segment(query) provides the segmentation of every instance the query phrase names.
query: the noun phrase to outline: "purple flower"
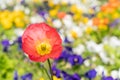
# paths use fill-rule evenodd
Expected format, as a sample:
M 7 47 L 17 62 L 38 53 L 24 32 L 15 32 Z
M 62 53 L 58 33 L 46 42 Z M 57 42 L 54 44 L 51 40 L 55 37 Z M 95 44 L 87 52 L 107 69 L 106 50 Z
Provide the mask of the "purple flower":
M 46 17 L 44 16 L 48 13 L 46 11 L 42 10 L 41 11 L 42 8 L 40 6 L 40 9 L 39 8 L 37 12 L 46 22 Z
M 14 73 L 14 80 L 18 80 L 18 74 L 16 70 Z
M 120 19 L 118 19 L 114 20 L 111 24 L 110 22 L 110 27 L 113 27 L 120 23 Z
M 10 46 L 9 40 L 6 39 L 1 42 L 4 47 L 6 47 Z
M 63 60 L 67 61 L 68 59 L 68 57 L 72 54 L 67 50 L 63 50 L 61 55 L 57 60 L 65 59 Z
M 45 16 L 46 12 L 47 11 L 39 11 L 39 16 L 40 14 L 43 18 Z
M 111 76 L 105 77 L 106 76 L 102 77 L 102 80 L 114 80 Z
M 22 37 L 18 37 L 17 40 L 17 42 L 20 50 L 22 47 Z
M 21 0 L 20 4 L 21 2 L 21 4 L 25 4 L 25 0 Z
M 64 80 L 80 80 L 81 79 L 79 75 L 75 73 L 76 74 L 71 75 L 67 73 L 64 71 L 62 71 L 62 73 Z
M 90 80 L 94 78 L 95 78 L 97 73 L 95 69 L 91 69 L 93 70 L 89 70 L 89 71 L 85 73 L 85 77 L 89 78 Z
M 67 37 L 65 37 L 64 43 L 67 44 L 71 44 L 72 42 L 67 39 Z M 67 50 L 72 52 L 72 47 L 68 46 L 65 46 L 65 47 Z
M 53 74 L 54 75 L 58 77 L 59 79 L 60 77 L 61 70 L 60 72 L 60 70 L 55 67 L 57 66 L 53 66 L 52 68 Z
M 64 71 L 62 71 L 62 73 L 64 80 L 69 80 L 71 76 L 72 75 L 70 75 Z
M 6 39 L 1 42 L 1 43 L 3 47 L 3 51 L 6 52 L 7 52 L 10 45 L 10 44 L 9 40 Z
M 22 42 L 22 37 L 20 37 L 22 36 L 18 37 L 17 41 L 20 45 Z
M 68 63 L 69 61 L 71 65 L 82 64 L 84 60 L 83 59 L 80 55 L 71 55 L 68 59 Z
M 75 73 L 76 74 L 71 75 L 71 76 L 69 80 L 80 80 L 80 76 L 79 75 Z
M 32 80 L 32 75 L 33 77 L 32 73 L 28 73 L 22 76 L 21 77 L 22 80 Z
M 70 42 L 66 36 L 64 42 L 67 43 L 71 43 L 71 40 Z

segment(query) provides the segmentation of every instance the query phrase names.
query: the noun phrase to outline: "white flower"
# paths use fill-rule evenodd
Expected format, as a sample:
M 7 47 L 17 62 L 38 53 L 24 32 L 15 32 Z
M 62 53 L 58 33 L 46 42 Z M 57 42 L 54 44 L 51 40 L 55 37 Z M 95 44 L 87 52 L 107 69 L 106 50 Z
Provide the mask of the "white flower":
M 64 43 L 65 38 L 64 31 L 63 29 L 60 29 L 59 32 L 61 38 Z
M 95 52 L 95 49 L 97 45 L 94 41 L 87 41 L 86 44 L 87 49 L 91 52 Z
M 6 0 L 0 0 L 0 7 L 1 9 L 5 9 L 7 7 L 5 1 Z
M 119 75 L 117 70 L 113 70 L 112 72 L 111 70 L 111 75 L 114 79 L 118 78 L 118 74 Z
M 25 8 L 24 10 L 25 14 L 30 14 L 30 9 L 29 8 Z
M 24 31 L 23 29 L 15 29 L 14 32 L 17 36 L 22 36 L 22 35 Z
M 110 38 L 110 42 L 109 42 L 111 46 L 116 47 L 120 46 L 120 40 L 116 37 L 114 36 Z
M 92 60 L 94 63 L 97 59 L 97 57 L 95 56 L 94 57 L 93 55 Z
M 60 2 L 60 0 L 53 0 L 54 5 L 55 4 L 59 4 Z
M 110 60 L 107 56 L 105 52 L 100 52 L 99 55 L 103 62 L 107 64 Z
M 120 39 L 119 39 L 115 36 L 109 37 L 107 36 L 103 38 L 103 42 L 104 44 L 108 44 L 113 47 L 117 47 L 120 46 Z
M 38 15 L 35 15 L 30 18 L 31 23 L 37 23 L 44 22 L 44 21 L 42 17 Z
M 107 76 L 107 72 L 105 68 L 103 67 L 105 66 L 100 65 L 96 67 L 95 70 L 96 70 L 98 75 L 102 75 L 103 72 L 105 76 L 106 74 Z
M 85 46 L 81 44 L 80 43 L 77 47 L 73 48 L 73 52 L 80 55 L 85 51 Z
M 87 42 L 86 43 L 87 49 L 91 52 L 99 53 L 104 51 L 103 45 L 104 46 L 101 42 L 101 44 L 97 44 L 93 41 L 89 41 Z
M 75 4 L 76 2 L 76 0 L 69 0 L 70 5 L 71 4 Z
M 74 27 L 73 19 L 72 21 L 72 16 L 70 15 L 66 15 L 62 20 L 66 28 L 68 28 L 68 29 L 72 27 L 73 25 Z
M 23 11 L 25 7 L 23 5 L 19 4 L 17 4 L 16 6 L 15 4 L 14 10 L 22 10 Z
M 120 78 L 120 67 L 118 73 L 118 78 Z
M 84 63 L 85 66 L 88 67 L 90 66 L 90 60 L 85 60 Z
M 57 28 L 60 28 L 62 25 L 61 21 L 58 19 L 57 19 L 53 21 L 53 26 Z
M 64 3 L 68 4 L 69 2 L 69 0 L 61 0 L 62 3 Z
M 104 46 L 103 44 L 98 44 L 97 46 L 96 44 L 95 52 L 99 53 L 104 51 L 103 45 Z
M 71 28 L 67 29 L 66 34 L 68 38 L 68 40 L 73 41 L 77 38 L 83 36 L 83 32 L 80 28 L 79 26 L 72 26 Z

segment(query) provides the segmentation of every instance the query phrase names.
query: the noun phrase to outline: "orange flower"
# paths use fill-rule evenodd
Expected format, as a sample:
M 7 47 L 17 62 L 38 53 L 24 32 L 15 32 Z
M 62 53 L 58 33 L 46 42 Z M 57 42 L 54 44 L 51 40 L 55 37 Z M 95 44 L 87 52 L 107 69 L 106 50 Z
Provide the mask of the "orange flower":
M 109 24 L 109 19 L 108 18 L 104 18 L 104 24 Z
M 49 58 L 55 59 L 59 57 L 61 53 L 62 49 L 62 41 L 59 35 L 55 29 L 44 23 L 35 23 L 37 24 L 32 24 L 28 26 L 24 33 L 22 37 L 22 48 L 24 52 L 28 55 L 31 60 L 38 62 L 43 62 L 47 60 Z
M 65 17 L 66 13 L 64 12 L 59 12 L 57 16 L 58 16 L 59 19 L 61 19 Z
M 93 18 L 93 25 L 99 25 L 100 21 L 100 19 L 98 18 Z

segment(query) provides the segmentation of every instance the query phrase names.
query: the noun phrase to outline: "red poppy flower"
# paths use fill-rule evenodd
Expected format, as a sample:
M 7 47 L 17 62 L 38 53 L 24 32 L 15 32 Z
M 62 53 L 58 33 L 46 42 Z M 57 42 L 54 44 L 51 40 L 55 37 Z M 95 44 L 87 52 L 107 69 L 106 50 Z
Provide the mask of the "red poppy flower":
M 62 41 L 57 31 L 56 30 L 45 23 L 35 23 L 37 24 L 32 24 L 28 26 L 24 33 L 22 37 L 22 48 L 24 52 L 28 55 L 31 60 L 38 62 L 43 62 L 47 60 L 49 58 L 55 59 L 59 57 L 61 53 L 62 49 Z

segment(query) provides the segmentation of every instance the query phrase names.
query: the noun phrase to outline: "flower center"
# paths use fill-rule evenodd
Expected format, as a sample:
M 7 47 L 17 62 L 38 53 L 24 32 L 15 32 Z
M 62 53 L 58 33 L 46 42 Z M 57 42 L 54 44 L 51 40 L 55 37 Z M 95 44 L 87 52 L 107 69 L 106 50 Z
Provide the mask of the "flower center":
M 50 53 L 52 49 L 50 44 L 48 42 L 45 42 L 38 44 L 36 47 L 37 52 L 41 55 L 45 55 Z
M 74 62 L 78 62 L 78 58 L 74 58 Z
M 72 30 L 71 32 L 70 32 L 72 37 L 75 38 L 79 37 L 78 36 L 76 32 Z

